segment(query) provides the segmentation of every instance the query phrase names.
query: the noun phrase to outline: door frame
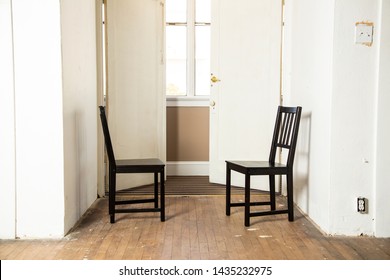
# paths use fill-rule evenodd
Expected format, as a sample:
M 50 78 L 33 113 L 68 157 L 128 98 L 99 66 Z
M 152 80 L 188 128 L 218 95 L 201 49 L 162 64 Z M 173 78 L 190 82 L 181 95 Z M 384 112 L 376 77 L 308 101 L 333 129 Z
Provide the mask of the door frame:
M 104 138 L 102 129 L 100 121 L 100 117 L 98 107 L 100 105 L 105 105 L 105 101 L 106 83 L 107 79 L 105 66 L 106 68 L 106 54 L 105 49 L 106 42 L 103 29 L 105 22 L 105 15 L 103 6 L 105 6 L 105 0 L 95 0 L 96 18 L 96 47 L 97 71 L 97 102 L 96 106 L 97 126 L 97 172 L 97 193 L 98 197 L 104 197 L 106 193 L 106 172 L 107 168 L 106 163 L 106 158 Z

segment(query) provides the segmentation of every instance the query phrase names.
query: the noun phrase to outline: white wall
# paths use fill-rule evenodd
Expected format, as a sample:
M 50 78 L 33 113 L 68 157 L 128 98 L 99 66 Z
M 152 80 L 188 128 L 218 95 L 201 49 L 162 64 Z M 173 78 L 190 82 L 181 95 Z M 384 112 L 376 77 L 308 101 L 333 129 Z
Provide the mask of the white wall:
M 286 1 L 285 14 L 285 54 L 283 70 L 283 90 L 285 98 L 284 105 L 301 105 L 303 110 L 295 164 L 295 171 L 294 199 L 298 206 L 314 220 L 322 228 L 326 230 L 329 226 L 329 202 L 330 192 L 329 188 L 330 178 L 330 131 L 332 71 L 333 5 L 333 1 L 325 0 L 320 1 L 304 0 L 292 0 Z
M 63 144 L 62 95 L 62 81 L 60 27 L 60 6 L 58 1 L 42 0 L 37 1 L 19 0 L 12 0 L 13 19 L 15 70 L 16 162 L 16 236 L 23 238 L 28 237 L 61 237 L 64 232 L 64 171 Z
M 326 1 L 291 0 L 286 3 L 287 52 L 285 82 L 289 102 L 302 105 L 304 110 L 296 164 L 297 184 L 295 200 L 300 208 L 326 233 L 338 235 L 375 235 L 377 230 L 382 235 L 389 236 L 389 216 L 385 214 L 384 201 L 380 199 L 389 195 L 384 186 L 388 178 L 381 166 L 387 163 L 389 152 L 385 144 L 390 137 L 384 123 L 378 120 L 389 118 L 389 114 L 385 109 L 388 99 L 385 93 L 390 88 L 383 75 L 389 71 L 388 52 L 388 35 L 384 35 L 388 27 L 384 27 L 389 18 L 388 5 L 386 13 L 381 7 L 383 1 L 361 0 L 344 0 Z M 369 21 L 374 23 L 374 44 L 370 47 L 354 43 L 355 22 Z M 357 212 L 356 200 L 359 195 L 368 198 L 368 214 L 361 214 Z M 382 12 L 382 33 L 380 18 Z
M 378 87 L 377 113 L 376 165 L 376 172 L 375 176 L 376 184 L 376 191 L 374 192 L 375 210 L 375 235 L 379 237 L 390 237 L 390 212 L 388 209 L 390 194 L 389 181 L 390 183 L 390 174 L 389 170 L 390 162 L 390 131 L 389 127 L 390 113 L 389 107 L 390 105 L 390 81 L 389 77 L 390 69 L 390 1 L 386 0 L 381 1 L 382 5 L 380 23 L 379 58 Z
M 11 5 L 11 0 L 0 0 L 0 87 L 2 108 L 0 111 L 0 166 L 1 173 L 0 178 L 0 187 L 1 191 L 0 200 L 0 238 L 13 238 L 15 235 L 15 198 L 15 128 L 15 115 L 14 90 L 13 63 L 12 28 Z
M 369 205 L 374 206 L 374 201 L 375 135 L 377 72 L 378 65 L 377 61 L 379 37 L 378 32 L 374 33 L 374 44 L 370 47 L 354 42 L 356 22 L 367 21 L 373 22 L 375 27 L 379 27 L 378 16 L 378 1 L 368 0 L 338 0 L 335 5 L 334 30 L 334 39 L 332 105 L 331 103 L 332 116 L 331 127 L 332 131 L 331 140 L 331 166 L 330 197 L 331 221 L 329 232 L 335 234 L 343 234 L 352 235 L 361 233 L 372 235 L 373 229 L 374 207 L 365 216 L 356 212 L 356 198 L 360 196 L 368 198 Z
M 0 0 L 1 80 L 0 86 L 4 110 L 1 110 L 1 139 L 0 158 L 2 174 L 0 178 L 1 190 L 0 238 L 55 238 L 64 236 L 96 198 L 97 178 L 96 158 L 97 150 L 96 53 L 95 28 L 95 6 L 93 0 L 83 1 L 21 0 Z
M 97 199 L 97 111 L 96 48 L 95 0 L 61 0 L 61 26 L 63 93 L 64 152 L 65 224 L 65 233 L 71 228 L 88 208 Z

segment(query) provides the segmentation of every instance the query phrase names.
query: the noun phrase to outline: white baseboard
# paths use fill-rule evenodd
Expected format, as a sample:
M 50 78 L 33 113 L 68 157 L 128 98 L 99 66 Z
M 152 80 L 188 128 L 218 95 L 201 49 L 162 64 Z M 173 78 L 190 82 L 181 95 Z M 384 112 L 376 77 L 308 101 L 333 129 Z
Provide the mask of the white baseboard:
M 203 161 L 178 161 L 176 162 L 167 162 L 166 165 L 166 171 L 168 176 L 208 176 L 209 174 L 209 162 Z

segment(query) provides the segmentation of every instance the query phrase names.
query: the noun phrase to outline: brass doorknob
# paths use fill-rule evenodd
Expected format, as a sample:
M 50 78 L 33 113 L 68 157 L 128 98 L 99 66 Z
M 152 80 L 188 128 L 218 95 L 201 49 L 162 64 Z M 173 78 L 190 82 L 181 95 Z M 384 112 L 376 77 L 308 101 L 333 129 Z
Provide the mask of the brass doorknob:
M 211 82 L 215 83 L 221 81 L 221 80 L 217 78 L 217 77 L 213 75 L 211 78 Z

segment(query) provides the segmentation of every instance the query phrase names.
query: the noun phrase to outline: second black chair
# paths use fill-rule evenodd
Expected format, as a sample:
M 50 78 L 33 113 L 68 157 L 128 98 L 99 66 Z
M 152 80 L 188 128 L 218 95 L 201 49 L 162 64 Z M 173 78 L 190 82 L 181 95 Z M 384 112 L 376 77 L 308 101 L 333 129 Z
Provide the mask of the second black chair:
M 100 115 L 109 163 L 109 208 L 110 222 L 115 224 L 115 213 L 149 212 L 160 212 L 160 217 L 161 221 L 165 221 L 165 189 L 164 185 L 165 175 L 165 165 L 159 158 L 141 159 L 120 159 L 116 160 L 115 158 L 110 135 L 104 106 L 99 106 L 100 111 Z M 154 198 L 148 199 L 119 200 L 115 199 L 117 194 L 116 189 L 116 173 L 154 173 Z M 116 208 L 116 205 L 133 204 L 139 204 L 141 203 L 154 203 L 154 207 L 146 208 Z M 158 175 L 160 175 L 160 206 L 158 202 Z
M 244 222 L 245 226 L 250 226 L 250 217 L 287 213 L 289 222 L 294 220 L 293 201 L 293 165 L 299 127 L 301 113 L 302 107 L 285 107 L 279 106 L 278 108 L 271 147 L 270 153 L 268 161 L 226 161 L 226 215 L 230 216 L 230 207 L 244 206 Z M 251 177 L 257 175 L 269 175 L 270 200 L 265 202 L 252 202 L 250 196 L 251 183 L 250 181 Z M 245 195 L 244 202 L 231 202 L 231 174 L 232 170 L 245 175 Z M 276 209 L 275 182 L 275 175 L 286 175 L 287 181 L 287 209 Z M 278 148 L 288 150 L 287 159 L 287 163 L 283 164 L 275 162 L 276 155 Z M 257 205 L 270 205 L 270 210 L 251 212 L 250 207 Z

